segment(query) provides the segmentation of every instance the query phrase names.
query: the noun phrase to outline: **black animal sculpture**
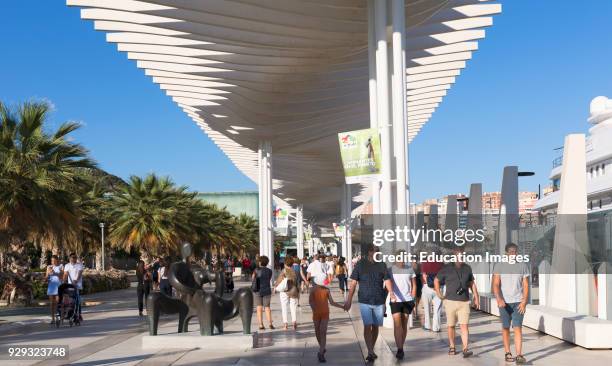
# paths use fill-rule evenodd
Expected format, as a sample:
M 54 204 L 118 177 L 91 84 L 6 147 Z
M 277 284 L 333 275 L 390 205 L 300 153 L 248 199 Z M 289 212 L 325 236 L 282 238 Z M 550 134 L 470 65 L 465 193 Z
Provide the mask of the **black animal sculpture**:
M 223 334 L 223 321 L 240 315 L 242 322 L 244 334 L 250 334 L 253 303 L 253 295 L 250 288 L 239 289 L 230 300 L 221 298 L 225 286 L 223 274 L 211 272 L 199 266 L 189 264 L 188 259 L 191 255 L 191 244 L 185 243 L 182 248 L 183 261 L 172 264 L 167 278 L 177 293 L 179 299 L 173 299 L 166 296 L 155 301 L 149 301 L 153 306 L 152 310 L 147 309 L 148 314 L 154 315 L 158 307 L 164 308 L 168 299 L 182 302 L 189 309 L 183 322 L 179 321 L 179 332 L 187 332 L 190 319 L 197 316 L 200 326 L 200 333 L 204 336 L 214 335 L 214 327 L 219 334 Z M 215 293 L 208 293 L 202 288 L 203 284 L 215 282 Z M 157 331 L 157 322 L 149 322 L 156 327 L 150 330 L 150 335 L 155 335 Z
M 147 298 L 147 313 L 149 332 L 150 335 L 157 335 L 159 319 L 161 313 L 170 314 L 179 314 L 178 329 L 179 334 L 185 330 L 185 323 L 189 309 L 187 305 L 181 300 L 172 298 L 160 292 L 152 292 Z

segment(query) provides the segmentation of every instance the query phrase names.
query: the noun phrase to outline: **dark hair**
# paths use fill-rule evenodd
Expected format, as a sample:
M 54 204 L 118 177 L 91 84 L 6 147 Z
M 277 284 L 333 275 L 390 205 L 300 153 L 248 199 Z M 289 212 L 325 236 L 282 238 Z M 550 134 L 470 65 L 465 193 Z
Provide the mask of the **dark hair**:
M 264 267 L 268 265 L 269 261 L 269 259 L 268 257 L 264 255 L 259 257 L 259 262 L 260 266 Z
M 72 252 L 74 253 L 70 253 L 69 257 L 75 257 L 76 259 L 76 253 Z
M 339 265 L 343 265 L 345 261 L 345 258 L 343 257 L 339 257 L 338 262 Z
M 509 243 L 505 245 L 505 252 L 507 252 L 511 249 L 514 248 L 518 250 L 518 245 L 514 243 Z
M 144 272 L 145 268 L 145 262 L 142 260 L 138 260 L 137 265 L 136 271 L 141 273 Z
M 292 257 L 286 257 L 285 260 L 285 266 L 290 267 L 293 265 L 294 261 Z
M 55 259 L 59 260 L 59 257 L 57 255 L 53 255 L 52 254 L 51 259 Z
M 375 252 L 377 251 L 377 247 L 373 244 L 367 244 L 366 249 L 366 253 Z

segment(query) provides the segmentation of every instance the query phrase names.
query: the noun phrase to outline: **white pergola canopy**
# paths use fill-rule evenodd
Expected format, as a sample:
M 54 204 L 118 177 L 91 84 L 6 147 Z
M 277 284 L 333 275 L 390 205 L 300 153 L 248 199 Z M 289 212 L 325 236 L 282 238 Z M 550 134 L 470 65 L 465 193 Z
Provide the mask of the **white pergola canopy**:
M 95 29 L 107 32 L 107 41 L 112 42 L 150 76 L 208 135 L 243 173 L 256 182 L 258 178 L 258 143 L 264 139 L 273 145 L 273 182 L 275 195 L 291 204 L 303 204 L 306 216 L 321 218 L 336 216 L 340 209 L 341 187 L 344 181 L 336 133 L 369 127 L 368 64 L 368 14 L 366 0 L 145 0 L 67 0 L 67 4 L 82 7 L 81 18 L 94 21 Z M 477 41 L 485 36 L 483 28 L 492 25 L 492 15 L 501 12 L 501 5 L 479 0 L 406 0 L 406 70 L 408 141 L 412 141 L 430 118 L 478 46 Z

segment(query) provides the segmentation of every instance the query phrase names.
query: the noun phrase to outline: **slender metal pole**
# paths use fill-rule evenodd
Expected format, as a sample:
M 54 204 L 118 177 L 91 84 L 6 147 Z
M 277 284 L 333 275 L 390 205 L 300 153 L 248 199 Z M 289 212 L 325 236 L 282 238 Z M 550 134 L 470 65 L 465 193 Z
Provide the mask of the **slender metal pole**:
M 296 226 L 297 230 L 296 234 L 297 254 L 300 259 L 304 257 L 304 241 L 303 218 L 303 206 L 299 204 L 297 208 L 296 219 Z
M 101 233 L 101 240 L 102 252 L 101 263 L 102 271 L 106 270 L 105 269 L 105 246 L 104 229 L 105 225 L 104 223 L 100 223 Z

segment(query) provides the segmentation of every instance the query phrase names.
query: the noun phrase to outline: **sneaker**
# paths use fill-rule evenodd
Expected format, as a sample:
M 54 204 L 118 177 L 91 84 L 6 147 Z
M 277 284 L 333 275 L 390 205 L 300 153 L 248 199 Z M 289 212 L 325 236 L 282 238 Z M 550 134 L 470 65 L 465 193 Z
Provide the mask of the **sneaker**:
M 403 349 L 398 349 L 396 354 L 396 358 L 399 360 L 402 360 L 404 357 L 404 353 Z
M 375 358 L 372 354 L 370 354 L 366 357 L 365 361 L 369 363 L 370 362 L 374 362 Z

